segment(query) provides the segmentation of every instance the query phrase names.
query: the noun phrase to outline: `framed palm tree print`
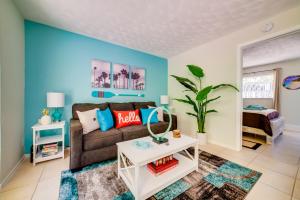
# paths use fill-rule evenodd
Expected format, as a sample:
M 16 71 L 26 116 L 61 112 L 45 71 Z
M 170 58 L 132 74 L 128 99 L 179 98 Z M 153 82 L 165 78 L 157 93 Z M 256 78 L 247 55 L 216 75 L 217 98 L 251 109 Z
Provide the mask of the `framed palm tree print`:
M 92 87 L 95 88 L 110 88 L 111 84 L 110 76 L 111 72 L 111 66 L 110 62 L 99 60 L 92 60 L 92 70 L 91 79 Z
M 132 67 L 131 70 L 131 89 L 136 90 L 144 90 L 145 88 L 145 74 L 146 76 L 145 70 L 144 68 Z
M 124 64 L 113 64 L 113 87 L 117 89 L 129 89 L 129 66 Z

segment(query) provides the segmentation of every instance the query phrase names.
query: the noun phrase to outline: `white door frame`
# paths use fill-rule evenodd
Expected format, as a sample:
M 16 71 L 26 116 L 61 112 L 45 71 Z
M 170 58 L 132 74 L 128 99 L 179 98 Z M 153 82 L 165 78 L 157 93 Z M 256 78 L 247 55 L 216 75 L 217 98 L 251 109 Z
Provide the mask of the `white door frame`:
M 237 135 L 236 139 L 236 150 L 239 151 L 242 149 L 242 104 L 243 106 L 242 91 L 241 87 L 242 85 L 242 49 L 249 45 L 267 40 L 281 36 L 287 34 L 297 31 L 300 31 L 300 25 L 299 25 L 280 31 L 274 32 L 255 40 L 238 45 L 237 50 L 237 67 L 236 71 L 237 77 L 236 75 L 237 83 L 237 87 L 240 88 L 240 92 L 237 93 L 237 102 L 236 106 L 237 114 L 236 112 L 237 119 L 237 123 L 238 121 L 236 128 Z

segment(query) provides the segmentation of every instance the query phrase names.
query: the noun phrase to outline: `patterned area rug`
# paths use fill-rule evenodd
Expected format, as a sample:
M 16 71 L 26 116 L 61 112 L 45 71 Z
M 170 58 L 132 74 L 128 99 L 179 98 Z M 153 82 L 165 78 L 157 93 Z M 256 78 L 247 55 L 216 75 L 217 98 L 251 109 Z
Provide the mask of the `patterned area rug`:
M 200 150 L 199 155 L 199 171 L 191 173 L 182 179 L 178 181 L 149 198 L 149 200 L 197 200 L 195 199 L 239 200 L 244 199 L 248 193 L 261 176 L 261 173 L 242 166 L 206 152 Z M 62 172 L 59 196 L 59 200 L 77 200 L 86 199 L 91 200 L 95 199 L 106 200 L 133 200 L 134 198 L 132 194 L 128 189 L 123 181 L 117 178 L 117 164 L 116 160 L 112 160 L 91 165 L 82 169 L 82 170 L 75 172 L 68 170 Z

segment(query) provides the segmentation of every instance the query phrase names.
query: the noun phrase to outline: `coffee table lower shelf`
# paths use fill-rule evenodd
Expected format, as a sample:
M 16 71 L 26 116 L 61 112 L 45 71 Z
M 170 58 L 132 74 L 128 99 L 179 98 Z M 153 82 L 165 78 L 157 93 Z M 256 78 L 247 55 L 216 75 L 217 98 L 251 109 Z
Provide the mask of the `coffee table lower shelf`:
M 192 172 L 198 170 L 198 166 L 195 161 L 178 153 L 174 154 L 174 156 L 179 162 L 176 167 L 160 175 L 156 176 L 151 173 L 147 168 L 147 166 L 141 166 L 139 167 L 135 166 L 131 166 L 124 168 L 120 168 L 119 172 L 119 176 L 121 176 L 130 190 L 135 192 L 134 196 L 139 200 L 148 198 L 180 179 Z M 137 174 L 137 176 L 134 175 Z

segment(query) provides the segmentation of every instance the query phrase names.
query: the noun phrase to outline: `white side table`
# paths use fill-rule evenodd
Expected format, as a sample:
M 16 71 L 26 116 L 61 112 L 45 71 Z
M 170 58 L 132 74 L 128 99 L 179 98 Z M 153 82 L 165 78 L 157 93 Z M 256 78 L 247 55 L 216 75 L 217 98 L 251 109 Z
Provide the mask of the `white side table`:
M 58 158 L 64 158 L 64 143 L 65 125 L 65 121 L 60 121 L 62 122 L 57 122 L 46 125 L 36 124 L 32 126 L 33 132 L 33 165 L 35 166 L 36 163 Z M 54 143 L 56 142 L 62 142 L 62 146 L 59 146 L 58 153 L 54 155 L 51 155 L 43 157 L 41 152 L 37 152 L 39 145 Z M 41 137 L 40 135 L 40 131 L 47 130 L 52 130 L 55 129 L 61 129 L 61 130 L 60 134 L 56 135 L 45 136 Z

